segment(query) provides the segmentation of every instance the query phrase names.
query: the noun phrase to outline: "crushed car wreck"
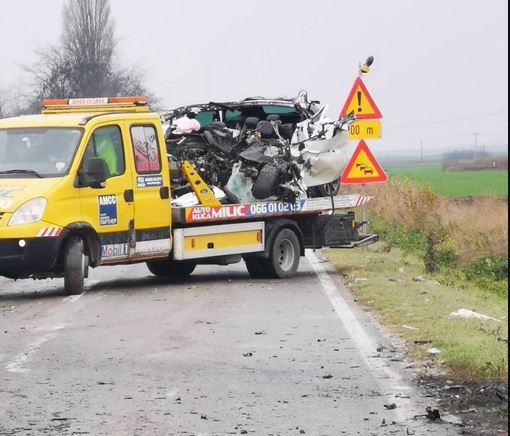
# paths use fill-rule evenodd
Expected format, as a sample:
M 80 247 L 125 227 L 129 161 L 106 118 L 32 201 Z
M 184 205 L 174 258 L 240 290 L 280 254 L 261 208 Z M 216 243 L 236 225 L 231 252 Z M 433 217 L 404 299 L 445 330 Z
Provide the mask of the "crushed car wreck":
M 169 159 L 172 169 L 173 196 L 175 205 L 190 205 L 197 201 L 180 170 L 182 162 L 189 161 L 211 187 L 224 196 L 223 203 L 239 203 L 266 200 L 279 200 L 292 202 L 300 198 L 337 195 L 339 187 L 339 177 L 349 158 L 346 150 L 348 125 L 354 120 L 354 115 L 337 121 L 326 118 L 326 107 L 321 107 L 318 101 L 309 101 L 307 92 L 303 90 L 293 99 L 268 99 L 259 97 L 247 98 L 239 102 L 199 104 L 181 107 L 161 114 Z

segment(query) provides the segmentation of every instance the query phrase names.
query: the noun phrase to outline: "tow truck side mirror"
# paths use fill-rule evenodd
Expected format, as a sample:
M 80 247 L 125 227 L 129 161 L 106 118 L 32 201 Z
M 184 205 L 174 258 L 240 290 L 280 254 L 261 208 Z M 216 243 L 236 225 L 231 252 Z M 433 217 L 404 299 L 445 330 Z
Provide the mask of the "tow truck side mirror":
M 84 168 L 78 171 L 79 176 L 80 186 L 83 187 L 89 187 L 97 189 L 105 187 L 103 186 L 108 176 L 108 171 L 106 163 L 102 158 L 98 157 L 89 157 L 84 163 Z

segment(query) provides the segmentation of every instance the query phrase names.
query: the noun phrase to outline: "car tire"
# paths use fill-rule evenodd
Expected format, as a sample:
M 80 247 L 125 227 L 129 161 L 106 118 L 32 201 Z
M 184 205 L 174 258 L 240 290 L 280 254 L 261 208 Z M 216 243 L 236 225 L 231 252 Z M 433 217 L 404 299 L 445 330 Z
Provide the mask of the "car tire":
M 84 254 L 84 244 L 82 239 L 76 236 L 72 236 L 68 240 L 65 247 L 64 266 L 64 289 L 67 294 L 72 295 L 81 294 L 84 289 L 84 280 L 88 273 L 88 264 L 86 264 L 88 259 Z
M 264 199 L 276 194 L 280 178 L 280 170 L 274 165 L 270 164 L 266 164 L 260 171 L 254 183 L 251 191 L 254 198 L 260 200 Z
M 190 275 L 194 271 L 196 267 L 196 263 L 188 262 L 179 262 L 168 259 L 166 260 L 161 260 L 147 261 L 146 264 L 150 272 L 155 275 L 160 277 L 177 278 L 184 278 Z
M 309 188 L 308 194 L 309 192 L 309 197 L 313 198 L 320 197 L 330 197 L 331 195 L 336 196 L 338 193 L 340 188 L 340 184 L 339 180 L 322 185 L 316 186 Z
M 263 269 L 267 272 L 269 277 L 281 279 L 293 277 L 295 274 L 299 265 L 300 257 L 300 245 L 298 237 L 292 229 L 288 228 L 282 228 L 277 234 L 271 243 L 269 259 L 263 259 Z

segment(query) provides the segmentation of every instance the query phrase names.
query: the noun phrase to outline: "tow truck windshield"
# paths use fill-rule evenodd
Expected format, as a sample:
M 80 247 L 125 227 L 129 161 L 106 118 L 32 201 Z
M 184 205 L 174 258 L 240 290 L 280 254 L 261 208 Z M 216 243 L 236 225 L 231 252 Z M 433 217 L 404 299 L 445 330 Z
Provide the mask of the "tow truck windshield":
M 0 129 L 0 178 L 62 177 L 68 173 L 83 131 L 78 128 L 14 128 L 12 129 Z

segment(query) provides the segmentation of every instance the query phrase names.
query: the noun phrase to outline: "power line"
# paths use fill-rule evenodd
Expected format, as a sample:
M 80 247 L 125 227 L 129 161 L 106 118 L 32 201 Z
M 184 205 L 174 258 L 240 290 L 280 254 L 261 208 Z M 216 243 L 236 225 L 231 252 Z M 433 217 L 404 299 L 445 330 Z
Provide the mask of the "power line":
M 408 136 L 401 137 L 403 138 L 388 137 L 381 139 L 385 142 L 405 142 L 421 140 L 444 141 L 450 140 L 454 140 L 460 138 L 473 138 L 473 132 L 467 132 L 462 134 L 455 134 L 435 136 L 426 136 L 422 135 Z M 482 136 L 486 139 L 490 136 L 492 141 L 499 140 L 507 140 L 507 136 L 506 132 L 477 132 L 478 136 Z
M 475 119 L 492 116 L 503 115 L 509 112 L 506 110 L 499 111 L 477 115 L 463 117 L 455 118 L 444 120 L 439 120 L 427 122 L 409 124 L 399 125 L 390 125 L 386 127 L 411 127 L 427 125 L 442 124 L 455 122 L 460 121 Z

